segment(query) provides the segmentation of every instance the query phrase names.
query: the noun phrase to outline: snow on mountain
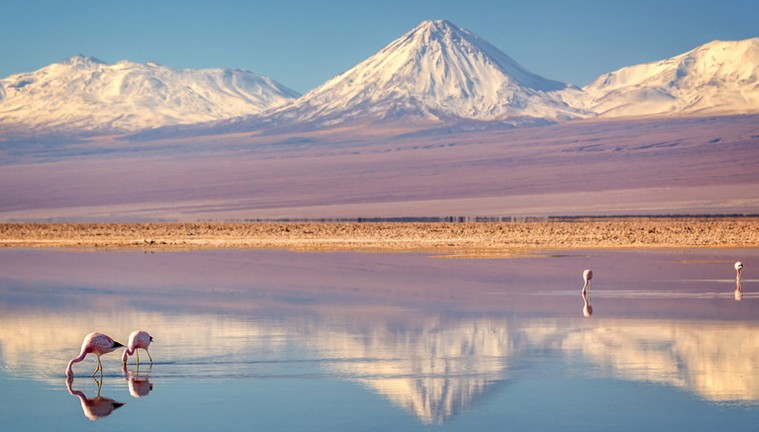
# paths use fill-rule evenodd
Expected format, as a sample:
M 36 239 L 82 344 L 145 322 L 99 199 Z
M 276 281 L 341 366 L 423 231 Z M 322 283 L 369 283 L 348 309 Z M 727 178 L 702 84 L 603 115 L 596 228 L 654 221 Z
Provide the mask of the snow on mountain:
M 0 80 L 0 125 L 12 128 L 23 128 L 39 132 L 51 130 L 82 131 L 132 131 L 168 125 L 195 123 L 253 114 L 287 103 L 300 94 L 266 77 L 242 70 L 207 69 L 203 70 L 184 69 L 178 70 L 152 63 L 142 64 L 124 61 L 109 65 L 92 57 L 74 56 L 62 62 L 50 65 L 34 72 L 17 74 Z
M 244 70 L 177 70 L 151 63 L 141 64 L 125 61 L 109 65 L 90 57 L 76 56 L 33 72 L 18 74 L 0 80 L 0 126 L 5 131 L 23 130 L 35 132 L 60 131 L 128 132 L 163 128 L 145 132 L 146 136 L 216 133 L 282 127 L 324 127 L 353 121 L 393 121 L 456 124 L 465 128 L 504 124 L 535 124 L 589 117 L 660 116 L 683 114 L 716 115 L 759 111 L 759 38 L 730 42 L 714 41 L 667 60 L 623 68 L 603 75 L 582 89 L 535 75 L 489 43 L 466 30 L 444 21 L 425 21 L 366 60 L 302 96 L 268 78 Z
M 583 89 L 586 93 L 585 108 L 596 112 L 603 117 L 644 116 L 656 116 L 674 114 L 721 114 L 759 112 L 759 37 L 740 41 L 713 41 L 680 55 L 661 61 L 627 67 L 602 75 Z
M 399 118 L 432 120 L 461 119 L 483 120 L 546 119 L 552 120 L 584 117 L 588 114 L 571 107 L 562 99 L 563 95 L 581 91 L 568 84 L 546 79 L 528 71 L 495 47 L 467 30 L 460 28 L 445 20 L 426 21 L 391 43 L 374 55 L 346 72 L 333 78 L 288 106 L 276 111 L 270 118 L 272 122 L 291 121 L 308 121 L 326 125 L 339 123 L 352 119 L 390 120 Z

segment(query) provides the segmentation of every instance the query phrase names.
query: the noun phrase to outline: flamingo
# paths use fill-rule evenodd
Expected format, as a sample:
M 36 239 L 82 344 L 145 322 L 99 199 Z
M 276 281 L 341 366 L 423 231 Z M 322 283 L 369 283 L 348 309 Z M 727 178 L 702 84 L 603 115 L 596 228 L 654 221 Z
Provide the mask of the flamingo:
M 149 352 L 148 348 L 153 339 L 147 332 L 140 330 L 136 330 L 131 333 L 129 337 L 128 347 L 124 351 L 122 357 L 123 366 L 126 366 L 128 356 L 136 354 L 137 360 L 137 365 L 139 365 L 139 355 L 137 351 L 138 347 L 144 349 L 148 354 L 151 366 L 153 364 L 152 357 Z
M 593 272 L 589 269 L 585 269 L 582 274 L 584 283 L 581 293 L 584 304 L 583 307 L 583 314 L 586 318 L 591 316 L 593 312 L 589 297 L 590 281 L 593 276 Z
M 585 269 L 583 272 L 584 287 L 583 285 L 582 292 L 585 293 L 590 287 L 590 280 L 591 280 L 593 276 L 593 272 L 589 269 Z
M 80 362 L 85 358 L 87 354 L 92 353 L 97 356 L 97 367 L 92 376 L 99 371 L 100 371 L 102 377 L 102 364 L 100 358 L 101 355 L 109 353 L 123 346 L 121 343 L 115 341 L 110 337 L 104 334 L 94 332 L 85 336 L 81 349 L 80 354 L 69 362 L 66 371 L 66 376 L 73 379 L 73 364 Z
M 743 267 L 743 263 L 741 261 L 737 261 L 734 266 L 735 269 L 737 274 L 736 277 L 737 280 L 740 280 Z

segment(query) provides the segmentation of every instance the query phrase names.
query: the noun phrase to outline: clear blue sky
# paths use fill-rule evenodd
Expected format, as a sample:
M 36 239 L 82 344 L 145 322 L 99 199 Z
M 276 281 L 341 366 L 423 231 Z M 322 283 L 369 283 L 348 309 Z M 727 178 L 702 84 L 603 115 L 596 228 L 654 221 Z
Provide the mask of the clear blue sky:
M 154 61 L 174 68 L 240 68 L 266 75 L 302 93 L 359 63 L 425 19 L 446 19 L 483 37 L 531 71 L 548 78 L 584 85 L 600 74 L 625 66 L 674 56 L 714 39 L 733 40 L 759 36 L 759 0 L 704 1 L 700 0 L 561 1 L 459 0 L 279 0 L 215 1 L 193 0 L 151 1 L 3 0 L 0 9 L 0 77 L 31 71 L 80 53 L 93 56 L 110 63 L 124 59 L 140 62 Z

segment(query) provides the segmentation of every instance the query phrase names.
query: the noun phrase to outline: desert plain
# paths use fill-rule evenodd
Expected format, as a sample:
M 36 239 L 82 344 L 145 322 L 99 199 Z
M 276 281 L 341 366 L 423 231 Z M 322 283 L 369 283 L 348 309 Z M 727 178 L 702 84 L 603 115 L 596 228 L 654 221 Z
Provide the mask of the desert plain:
M 0 222 L 167 222 L 347 219 L 368 218 L 610 216 L 759 214 L 759 115 L 574 122 L 538 127 L 475 130 L 439 130 L 413 131 L 394 128 L 390 125 L 322 130 L 246 131 L 221 135 L 173 136 L 168 137 L 132 136 L 42 140 L 0 140 Z

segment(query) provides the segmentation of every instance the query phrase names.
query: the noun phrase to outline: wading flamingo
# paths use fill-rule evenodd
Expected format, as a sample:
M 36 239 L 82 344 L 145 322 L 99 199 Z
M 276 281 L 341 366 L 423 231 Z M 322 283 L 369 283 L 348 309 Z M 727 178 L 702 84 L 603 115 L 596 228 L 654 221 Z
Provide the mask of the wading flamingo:
M 136 355 L 137 365 L 139 365 L 139 355 L 137 350 L 140 348 L 144 349 L 148 354 L 151 366 L 153 362 L 148 349 L 150 344 L 154 338 L 144 331 L 136 330 L 131 333 L 129 337 L 128 346 L 124 351 L 122 357 L 123 366 L 126 366 L 128 356 L 132 355 Z
M 585 293 L 590 287 L 590 282 L 593 276 L 593 274 L 592 270 L 588 269 L 587 269 L 583 271 L 583 275 L 584 285 L 581 292 Z
M 736 271 L 736 279 L 739 280 L 741 279 L 741 275 L 743 267 L 743 263 L 741 261 L 737 261 L 734 266 L 734 267 Z
M 585 269 L 583 272 L 583 278 L 584 284 L 581 293 L 582 298 L 584 303 L 583 308 L 583 316 L 588 317 L 592 316 L 593 310 L 590 301 L 589 288 L 590 290 L 590 282 L 593 276 L 593 272 L 589 269 Z
M 73 379 L 73 364 L 80 362 L 85 358 L 87 354 L 92 353 L 97 356 L 97 367 L 92 376 L 99 371 L 100 371 L 102 377 L 102 366 L 100 358 L 101 355 L 109 353 L 123 346 L 121 343 L 116 342 L 110 337 L 104 334 L 94 332 L 89 334 L 84 338 L 81 349 L 80 354 L 69 362 L 66 371 L 66 376 Z

